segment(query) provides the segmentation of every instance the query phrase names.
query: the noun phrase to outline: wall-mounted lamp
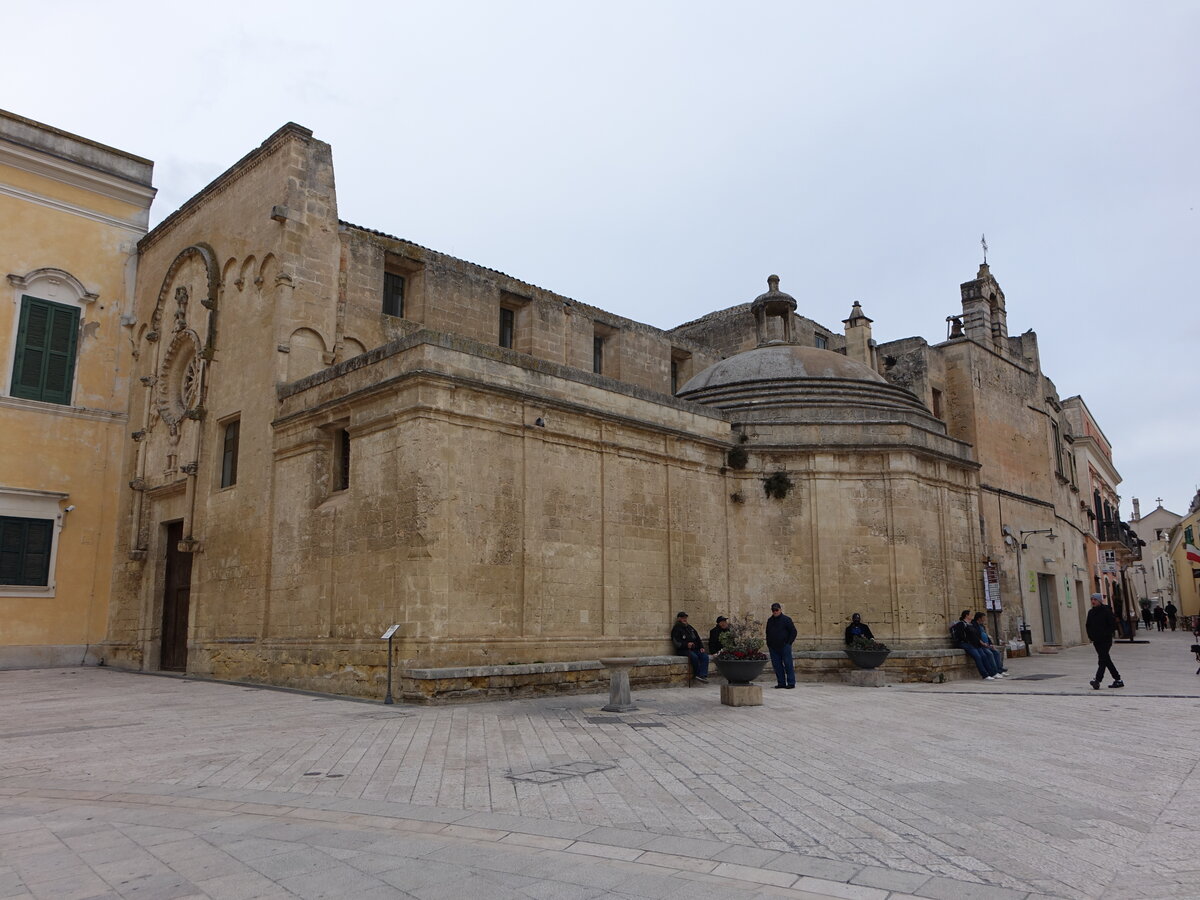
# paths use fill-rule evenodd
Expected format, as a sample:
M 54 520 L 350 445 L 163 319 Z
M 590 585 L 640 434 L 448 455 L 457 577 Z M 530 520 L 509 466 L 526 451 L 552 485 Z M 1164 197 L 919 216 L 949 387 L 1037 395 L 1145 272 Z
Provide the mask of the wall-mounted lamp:
M 1038 530 L 1022 530 L 1019 532 L 1021 541 L 1021 549 L 1024 550 L 1028 549 L 1025 539 L 1026 535 L 1046 534 L 1049 540 L 1053 541 L 1057 540 L 1057 536 L 1052 529 L 1040 529 Z

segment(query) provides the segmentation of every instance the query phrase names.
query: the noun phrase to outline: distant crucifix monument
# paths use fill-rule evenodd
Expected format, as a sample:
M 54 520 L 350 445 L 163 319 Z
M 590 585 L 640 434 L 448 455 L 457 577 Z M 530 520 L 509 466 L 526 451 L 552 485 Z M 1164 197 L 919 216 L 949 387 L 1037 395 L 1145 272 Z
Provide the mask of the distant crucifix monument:
M 983 262 L 986 266 L 987 260 L 988 245 L 986 241 L 986 235 L 982 233 L 981 238 L 981 243 L 983 254 Z

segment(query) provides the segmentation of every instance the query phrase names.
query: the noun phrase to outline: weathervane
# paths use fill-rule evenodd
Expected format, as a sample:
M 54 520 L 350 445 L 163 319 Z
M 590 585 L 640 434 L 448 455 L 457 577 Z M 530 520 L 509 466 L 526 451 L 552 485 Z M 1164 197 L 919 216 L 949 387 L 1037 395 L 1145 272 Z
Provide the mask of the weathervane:
M 983 262 L 986 266 L 987 260 L 988 245 L 986 241 L 986 235 L 982 233 L 981 238 L 981 244 L 983 252 Z

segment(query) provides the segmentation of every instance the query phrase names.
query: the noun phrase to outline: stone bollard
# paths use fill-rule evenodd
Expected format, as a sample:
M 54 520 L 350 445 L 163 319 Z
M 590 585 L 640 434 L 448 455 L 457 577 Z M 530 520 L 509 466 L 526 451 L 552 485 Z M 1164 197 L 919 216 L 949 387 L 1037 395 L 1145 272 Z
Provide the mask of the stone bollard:
M 610 695 L 608 704 L 602 707 L 602 711 L 613 712 L 626 712 L 635 711 L 639 708 L 631 701 L 629 670 L 640 662 L 640 658 L 602 658 L 598 661 L 610 672 Z

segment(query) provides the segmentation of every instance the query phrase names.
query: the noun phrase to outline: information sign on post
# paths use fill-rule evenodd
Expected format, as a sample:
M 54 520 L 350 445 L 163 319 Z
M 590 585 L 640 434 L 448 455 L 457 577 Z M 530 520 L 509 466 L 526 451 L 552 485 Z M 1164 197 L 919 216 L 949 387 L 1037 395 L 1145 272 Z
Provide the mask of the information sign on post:
M 388 705 L 394 704 L 392 692 L 393 641 L 393 637 L 400 627 L 400 624 L 395 624 L 390 627 L 381 635 L 381 639 L 386 639 L 388 642 L 387 657 L 387 690 L 384 703 Z
M 983 585 L 985 604 L 985 608 L 990 611 L 1001 611 L 1002 607 L 997 563 L 989 562 L 983 565 Z

